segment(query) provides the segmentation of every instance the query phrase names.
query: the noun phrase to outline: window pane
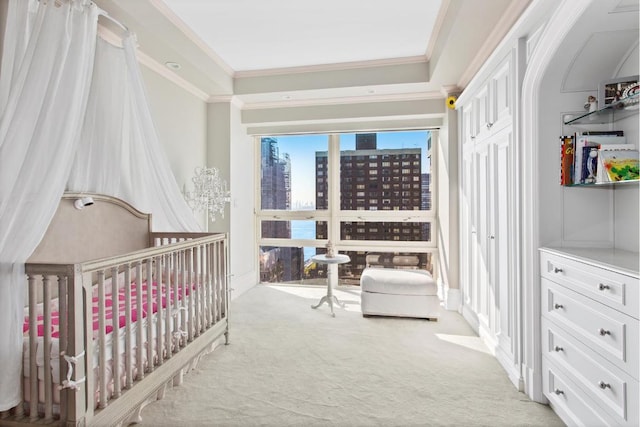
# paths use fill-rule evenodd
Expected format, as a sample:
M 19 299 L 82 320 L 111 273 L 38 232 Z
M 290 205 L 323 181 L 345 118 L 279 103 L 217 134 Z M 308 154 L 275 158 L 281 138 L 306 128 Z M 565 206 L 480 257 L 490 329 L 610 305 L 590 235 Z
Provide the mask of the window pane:
M 326 285 L 327 273 L 327 264 L 321 264 L 310 261 L 310 257 L 314 255 L 326 252 L 324 248 L 306 247 L 284 247 L 262 246 L 259 249 L 260 271 L 260 281 L 263 283 L 291 283 L 315 285 Z
M 261 238 L 276 238 L 299 239 L 327 239 L 326 235 L 327 225 L 325 221 L 301 220 L 293 220 L 289 221 L 279 220 L 263 220 L 261 223 Z
M 385 132 L 361 134 L 340 134 L 340 210 L 431 210 L 431 191 L 430 187 L 431 165 L 428 149 L 430 138 L 430 131 L 408 131 L 404 132 Z M 363 182 L 355 187 L 349 185 L 352 181 Z
M 340 222 L 340 231 L 342 240 L 368 240 L 391 241 L 420 241 L 427 242 L 431 241 L 431 224 L 422 222 L 348 222 Z
M 304 210 L 327 209 L 326 202 L 321 206 L 316 205 L 317 199 L 326 200 L 328 168 L 326 163 L 328 146 L 328 135 L 305 135 L 303 136 L 289 136 L 267 137 L 261 138 L 261 209 L 266 210 L 274 209 L 283 210 Z M 324 162 L 316 162 L 317 152 L 324 152 Z M 323 195 L 317 197 L 318 192 Z

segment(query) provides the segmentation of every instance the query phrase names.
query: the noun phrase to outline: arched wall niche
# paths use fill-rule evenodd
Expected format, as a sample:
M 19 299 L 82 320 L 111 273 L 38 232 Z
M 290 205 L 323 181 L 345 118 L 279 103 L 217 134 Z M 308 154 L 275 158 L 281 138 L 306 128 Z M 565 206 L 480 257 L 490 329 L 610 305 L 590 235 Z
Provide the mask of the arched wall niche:
M 542 392 L 540 318 L 540 277 L 538 247 L 550 245 L 564 245 L 614 247 L 619 244 L 625 249 L 637 251 L 637 226 L 635 232 L 635 241 L 626 241 L 614 224 L 618 222 L 629 224 L 627 218 L 618 218 L 622 206 L 617 206 L 613 190 L 591 189 L 588 197 L 578 189 L 568 189 L 558 185 L 559 157 L 558 137 L 574 130 L 563 125 L 563 114 L 584 112 L 583 107 L 588 95 L 597 95 L 598 83 L 609 76 L 619 75 L 638 70 L 638 49 L 637 45 L 638 15 L 637 8 L 628 7 L 620 12 L 618 0 L 563 0 L 552 15 L 529 58 L 522 86 L 521 138 L 523 142 L 521 155 L 522 247 L 523 323 L 523 374 L 525 381 L 525 392 L 535 401 L 546 402 Z M 608 58 L 606 65 L 584 68 L 598 59 L 597 53 L 607 49 L 606 40 L 616 40 L 625 46 L 617 46 L 599 57 Z M 637 225 L 638 188 L 620 191 L 635 204 L 635 220 Z M 638 131 L 635 125 L 629 137 L 638 140 Z M 599 49 L 588 44 L 590 39 Z

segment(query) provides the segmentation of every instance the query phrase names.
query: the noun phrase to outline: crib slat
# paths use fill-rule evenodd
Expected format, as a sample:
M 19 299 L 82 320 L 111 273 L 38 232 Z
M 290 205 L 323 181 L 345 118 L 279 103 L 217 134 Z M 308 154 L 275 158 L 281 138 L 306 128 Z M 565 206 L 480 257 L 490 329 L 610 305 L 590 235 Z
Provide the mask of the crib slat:
M 166 302 L 165 316 L 164 320 L 165 336 L 165 346 L 164 350 L 166 359 L 170 358 L 172 353 L 172 322 L 173 308 L 171 290 L 171 257 L 169 253 L 163 257 L 165 275 L 163 276 L 164 288 L 165 292 L 164 295 Z M 159 322 L 163 322 L 161 318 Z M 173 296 L 175 299 L 175 294 Z
M 180 332 L 182 331 L 180 323 L 180 319 L 182 315 L 181 308 L 182 301 L 178 282 L 179 272 L 179 253 L 174 253 L 170 255 L 172 259 L 172 276 L 173 298 L 173 306 L 172 320 L 173 330 L 176 338 L 172 340 L 172 352 L 177 352 L 180 348 L 181 336 Z
M 180 273 L 181 295 L 181 306 L 183 310 L 180 315 L 181 325 L 180 323 L 180 328 L 183 332 L 183 334 L 187 332 L 187 325 L 188 307 L 187 292 L 188 282 L 186 282 L 185 259 L 185 251 L 180 251 L 179 256 Z M 186 346 L 187 342 L 187 337 L 183 336 L 180 341 L 182 347 Z
M 147 324 L 147 341 L 145 341 L 147 348 L 147 372 L 152 372 L 155 366 L 155 363 L 153 359 L 153 342 L 154 338 L 153 319 L 153 258 L 148 258 L 146 267 L 147 275 L 147 306 L 145 310 L 145 317 Z
M 212 273 L 214 285 L 213 286 L 212 311 L 212 315 L 215 323 L 219 322 L 218 300 L 219 302 L 219 289 L 220 285 L 219 276 L 219 261 L 218 257 L 219 251 L 218 245 L 215 243 L 211 243 L 211 248 L 213 263 Z
M 143 277 L 142 268 L 142 261 L 136 264 L 136 299 L 137 321 L 137 333 L 136 340 L 137 374 L 136 379 L 141 381 L 144 377 L 143 352 L 143 342 L 144 324 L 143 322 L 144 314 L 142 288 Z
M 156 270 L 155 279 L 157 308 L 156 315 L 153 317 L 156 321 L 157 333 L 156 332 L 157 340 L 156 346 L 157 356 L 157 365 L 162 365 L 164 359 L 163 350 L 163 338 L 164 338 L 162 329 L 163 323 L 163 313 L 162 298 L 164 294 L 163 290 L 162 267 L 163 255 L 156 257 Z
M 193 251 L 191 247 L 186 251 L 185 258 L 186 256 L 187 279 L 190 291 L 189 293 L 188 300 L 187 308 L 188 314 L 188 340 L 189 342 L 193 341 L 194 337 L 195 321 L 195 295 L 197 287 L 195 285 L 193 271 Z
M 200 335 L 201 325 L 200 306 L 201 292 L 201 280 L 199 272 L 199 258 L 198 254 L 199 248 L 194 246 L 193 255 L 193 264 L 192 266 L 194 274 L 194 281 L 195 285 L 194 294 L 195 301 L 194 302 L 194 315 L 195 319 L 194 326 L 194 337 L 198 337 Z
M 107 367 L 106 330 L 105 332 L 106 324 L 105 302 L 106 298 L 104 279 L 105 277 L 105 271 L 100 269 L 97 273 L 98 279 L 98 332 L 99 364 L 98 371 L 99 393 L 99 407 L 102 408 L 106 407 L 107 403 Z
M 120 396 L 121 392 L 121 376 L 119 359 L 120 361 L 120 343 L 119 334 L 120 328 L 119 321 L 120 317 L 119 306 L 119 293 L 118 266 L 111 267 L 111 288 L 112 310 L 112 326 L 113 330 L 112 335 L 112 370 L 113 392 L 113 397 L 116 398 Z
M 199 250 L 200 248 L 200 271 L 202 286 L 202 310 L 203 324 L 202 333 L 209 327 L 209 321 L 207 309 L 208 288 L 206 270 L 207 267 L 206 262 L 206 248 L 204 245 L 200 245 Z
M 60 350 L 67 348 L 68 340 L 68 319 L 66 313 L 67 313 L 68 283 L 68 276 L 64 275 L 58 277 L 58 293 L 59 327 L 59 334 L 58 341 Z M 67 365 L 61 355 L 59 362 L 60 370 L 60 376 L 59 381 L 62 381 L 62 378 L 66 378 L 67 372 Z M 67 409 L 67 401 L 61 395 L 60 404 L 60 415 L 61 419 L 66 419 Z
M 146 269 L 147 277 L 146 284 L 147 292 L 146 296 L 147 301 L 145 313 L 147 329 L 147 339 L 146 343 L 147 355 L 147 372 L 153 372 L 155 364 L 153 356 L 153 342 L 154 338 L 153 317 L 153 258 L 148 258 L 146 261 Z
M 126 264 L 124 272 L 125 298 L 124 304 L 125 308 L 125 374 L 126 382 L 124 386 L 128 389 L 132 387 L 133 383 L 133 351 L 131 331 L 132 327 L 131 288 L 131 264 Z
M 208 271 L 210 286 L 210 296 L 209 303 L 210 305 L 209 310 L 211 318 L 211 324 L 214 325 L 217 323 L 216 314 L 216 288 L 217 290 L 216 271 L 217 266 L 216 261 L 216 255 L 215 248 L 214 244 L 207 244 L 207 249 L 209 256 L 209 266 Z
M 44 363 L 44 415 L 45 421 L 51 421 L 53 418 L 52 375 L 51 360 L 51 302 L 51 283 L 50 276 L 43 276 L 43 308 L 44 326 L 43 337 L 44 345 L 43 349 Z
M 36 358 L 37 356 L 37 316 L 35 315 L 37 312 L 37 299 L 36 278 L 32 276 L 28 276 L 29 296 L 29 367 L 30 371 L 29 376 L 30 384 L 30 402 L 29 417 L 31 421 L 37 420 L 38 416 L 37 406 L 38 400 L 38 371 Z

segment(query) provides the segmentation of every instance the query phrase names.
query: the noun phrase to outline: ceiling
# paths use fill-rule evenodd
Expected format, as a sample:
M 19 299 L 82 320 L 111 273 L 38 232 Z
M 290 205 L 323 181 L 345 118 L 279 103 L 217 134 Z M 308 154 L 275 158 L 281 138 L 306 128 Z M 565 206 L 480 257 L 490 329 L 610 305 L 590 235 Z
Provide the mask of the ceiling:
M 386 0 L 324 0 L 320 2 L 293 0 L 264 1 L 246 0 L 223 1 L 181 0 L 163 0 L 169 9 L 198 35 L 234 71 L 260 70 L 279 68 L 309 66 L 425 55 L 442 0 L 397 0 L 393 2 Z
M 101 9 L 136 33 L 141 62 L 169 76 L 208 102 L 233 97 L 247 110 L 389 101 L 402 102 L 439 99 L 463 89 L 532 0 L 368 0 L 325 0 L 318 2 L 295 0 L 93 0 Z M 106 19 L 100 19 L 101 28 L 115 35 L 123 32 Z M 168 62 L 180 63 L 180 70 L 168 69 L 163 65 Z

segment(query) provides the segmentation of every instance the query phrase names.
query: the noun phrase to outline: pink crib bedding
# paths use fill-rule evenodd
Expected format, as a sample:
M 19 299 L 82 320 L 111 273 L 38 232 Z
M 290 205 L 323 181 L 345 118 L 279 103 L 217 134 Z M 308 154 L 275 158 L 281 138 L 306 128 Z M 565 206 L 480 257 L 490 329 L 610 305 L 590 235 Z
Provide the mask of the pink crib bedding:
M 107 334 L 113 331 L 113 318 L 114 296 L 111 290 L 110 284 L 105 284 L 105 333 Z M 117 298 L 118 304 L 118 322 L 119 328 L 123 328 L 126 324 L 125 305 L 126 307 L 125 290 L 125 286 L 119 286 Z M 51 338 L 59 338 L 59 315 L 58 300 L 53 300 L 51 304 Z M 92 302 L 93 322 L 92 326 L 94 339 L 96 338 L 99 330 L 99 298 L 97 294 L 97 289 L 93 291 Z M 136 281 L 130 283 L 131 295 L 131 321 L 135 322 L 138 318 L 137 295 L 137 290 Z M 142 297 L 142 318 L 146 318 L 148 311 L 148 286 L 146 281 L 141 283 Z M 41 306 L 38 307 L 37 323 L 38 337 L 44 336 L 44 317 Z M 157 313 L 158 289 L 157 283 L 155 281 L 151 287 L 152 297 L 152 313 Z M 173 288 L 166 289 L 163 285 L 164 291 L 161 300 L 162 307 L 166 308 L 167 299 L 165 295 L 168 290 L 170 301 L 173 301 Z M 25 316 L 23 326 L 23 334 L 28 336 L 29 328 L 29 321 L 28 308 L 25 308 Z M 178 295 L 178 301 L 182 299 L 182 294 L 179 290 Z M 189 295 L 189 289 L 187 288 L 185 293 Z

